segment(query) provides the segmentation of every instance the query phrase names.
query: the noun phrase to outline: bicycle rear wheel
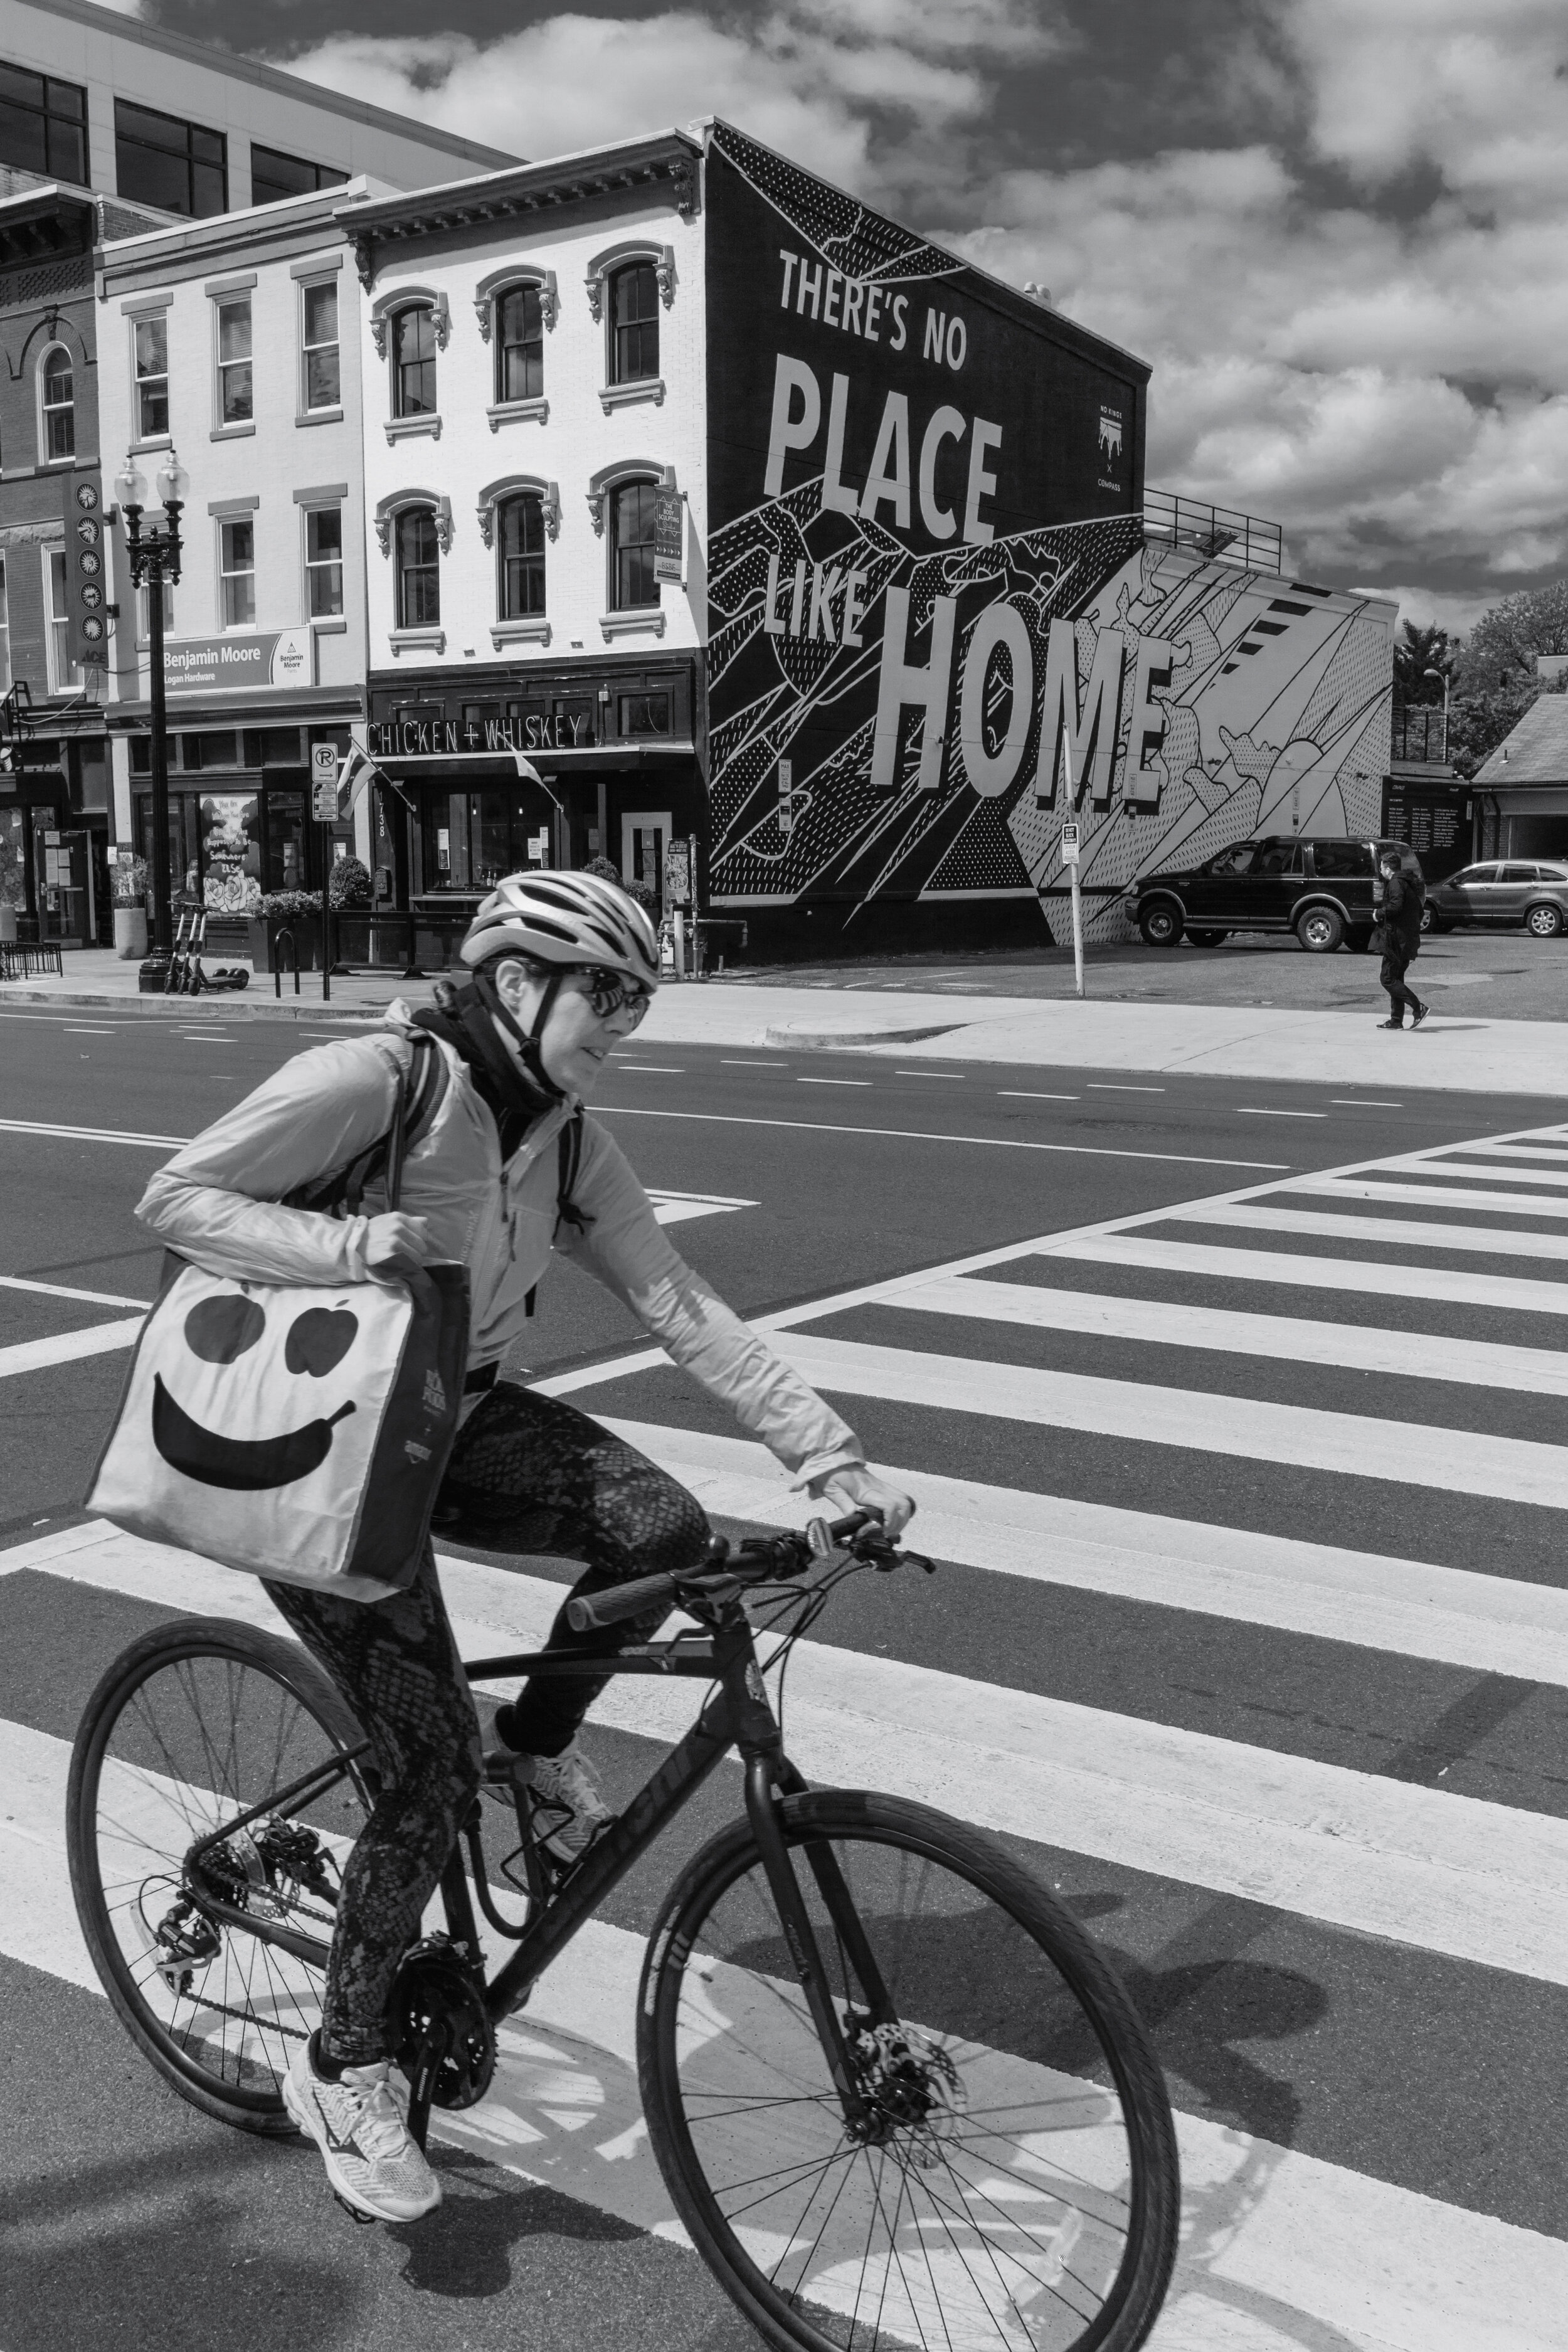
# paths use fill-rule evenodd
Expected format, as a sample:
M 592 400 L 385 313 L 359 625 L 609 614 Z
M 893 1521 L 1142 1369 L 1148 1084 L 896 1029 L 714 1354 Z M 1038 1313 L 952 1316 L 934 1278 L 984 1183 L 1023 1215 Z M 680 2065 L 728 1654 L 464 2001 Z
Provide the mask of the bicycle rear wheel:
M 266 1813 L 192 1864 L 191 1849 L 222 1826 L 362 1745 L 363 1734 L 326 1678 L 298 1645 L 229 1620 L 189 1618 L 155 1630 L 132 1645 L 110 1668 L 89 1700 L 74 1747 L 68 1794 L 68 1853 L 77 1911 L 94 1965 L 121 2019 L 152 2064 L 199 2109 L 222 2120 L 265 2134 L 292 2131 L 279 2091 L 291 2054 L 319 2023 L 322 1976 L 319 1968 L 237 1926 L 209 1917 L 203 1901 L 216 1893 L 226 1905 L 325 1945 L 331 1937 L 339 1868 L 369 1811 L 365 1789 L 356 1769 Z
M 749 1824 L 739 1823 L 696 1855 L 665 1901 L 650 1943 L 638 2006 L 639 2075 L 652 2145 L 677 2209 L 720 2284 L 771 2346 L 793 2352 L 1133 2352 L 1153 2326 L 1174 2257 L 1180 2182 L 1172 2116 L 1157 2061 L 1127 1995 L 1079 1926 L 995 1840 L 920 1806 L 879 1795 L 829 1790 L 784 1801 L 785 1833 L 870 2123 L 858 2137 L 834 2087 Z M 853 1908 L 847 1923 L 831 1864 Z

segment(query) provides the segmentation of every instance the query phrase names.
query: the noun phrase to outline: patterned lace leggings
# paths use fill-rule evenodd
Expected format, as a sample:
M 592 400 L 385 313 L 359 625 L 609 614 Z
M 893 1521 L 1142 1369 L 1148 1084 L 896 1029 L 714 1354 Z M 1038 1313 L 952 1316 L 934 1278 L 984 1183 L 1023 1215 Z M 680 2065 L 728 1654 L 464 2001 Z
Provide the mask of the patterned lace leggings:
M 441 1594 L 433 1556 L 427 1551 L 412 1588 L 386 1601 L 358 1603 L 278 1583 L 266 1586 L 277 1608 L 341 1691 L 371 1740 L 380 1791 L 346 1867 L 324 1994 L 322 2041 L 328 2056 L 345 2064 L 368 2064 L 392 2055 L 388 2007 L 397 1963 L 412 1940 L 480 1781 L 480 1731 Z M 696 1499 L 648 1461 L 571 1406 L 522 1387 L 499 1383 L 472 1412 L 460 1432 L 436 1509 L 434 1534 L 479 1549 L 553 1555 L 586 1563 L 574 1592 L 591 1592 L 641 1576 L 692 1567 L 702 1556 L 710 1530 Z M 608 1676 L 530 1685 L 497 1718 L 501 1738 L 528 1752 L 557 1753 L 572 1738 Z M 657 1630 L 658 1618 L 632 1621 L 589 1637 L 607 1655 Z M 561 1612 L 549 1638 L 575 1642 Z

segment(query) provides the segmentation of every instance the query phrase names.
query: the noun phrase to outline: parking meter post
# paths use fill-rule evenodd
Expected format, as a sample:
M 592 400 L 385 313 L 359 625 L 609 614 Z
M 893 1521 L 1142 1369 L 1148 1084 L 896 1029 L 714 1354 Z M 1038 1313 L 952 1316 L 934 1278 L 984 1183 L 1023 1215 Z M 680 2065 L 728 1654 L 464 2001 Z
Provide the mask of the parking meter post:
M 1080 1000 L 1085 997 L 1081 904 L 1078 863 L 1076 857 L 1070 867 L 1071 910 L 1074 949 L 1076 994 Z

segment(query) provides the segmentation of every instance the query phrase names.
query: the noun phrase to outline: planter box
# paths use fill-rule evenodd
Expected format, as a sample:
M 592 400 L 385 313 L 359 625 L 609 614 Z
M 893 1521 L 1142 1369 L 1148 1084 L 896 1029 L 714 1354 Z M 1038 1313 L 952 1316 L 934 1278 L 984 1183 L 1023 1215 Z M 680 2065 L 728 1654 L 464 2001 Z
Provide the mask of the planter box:
M 300 971 L 317 971 L 320 968 L 321 916 L 309 914 L 295 918 L 251 918 L 248 923 L 249 953 L 255 973 L 271 973 L 275 968 L 276 943 L 280 932 L 289 932 Z M 294 968 L 286 946 L 283 956 L 283 969 L 286 973 Z

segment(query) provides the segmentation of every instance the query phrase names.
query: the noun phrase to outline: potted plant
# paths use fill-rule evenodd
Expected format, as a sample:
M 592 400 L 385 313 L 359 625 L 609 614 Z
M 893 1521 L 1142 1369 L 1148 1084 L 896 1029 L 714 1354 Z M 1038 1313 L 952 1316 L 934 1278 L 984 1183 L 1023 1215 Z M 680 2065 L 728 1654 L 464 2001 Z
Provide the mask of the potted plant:
M 350 856 L 336 861 L 331 868 L 327 887 L 329 906 L 336 915 L 336 960 L 338 966 L 364 965 L 370 961 L 370 926 L 367 914 L 372 903 L 372 882 L 367 867 L 356 857 Z

